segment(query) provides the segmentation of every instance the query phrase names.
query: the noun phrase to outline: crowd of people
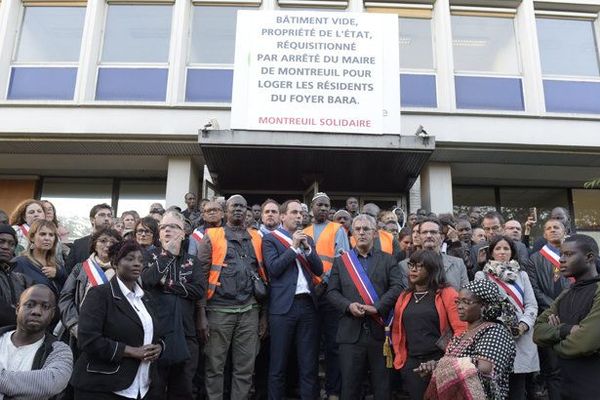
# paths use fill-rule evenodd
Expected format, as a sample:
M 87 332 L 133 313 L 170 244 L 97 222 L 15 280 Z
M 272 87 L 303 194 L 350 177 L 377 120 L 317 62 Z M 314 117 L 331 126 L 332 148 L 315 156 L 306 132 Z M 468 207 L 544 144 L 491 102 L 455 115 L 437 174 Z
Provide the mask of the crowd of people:
M 567 210 L 557 206 L 543 225 L 543 237 L 533 240 L 531 230 L 536 221 L 505 221 L 501 213 L 474 208 L 467 214 L 434 214 L 422 209 L 408 216 L 399 208 L 384 211 L 371 202 L 362 206 L 351 196 L 340 210 L 333 210 L 327 193 L 315 193 L 310 206 L 292 198 L 280 204 L 272 199 L 250 206 L 242 195 L 198 201 L 194 193 L 185 194 L 186 210 L 154 203 L 145 217 L 128 210 L 116 219 L 110 204 L 97 204 L 89 212 L 92 233 L 70 243 L 51 202 L 26 199 L 9 216 L 0 210 L 0 399 L 209 399 L 365 399 L 386 400 L 394 398 L 455 400 L 466 399 L 557 399 L 589 400 L 597 398 L 595 378 L 600 377 L 600 266 L 598 244 L 590 236 L 574 233 Z

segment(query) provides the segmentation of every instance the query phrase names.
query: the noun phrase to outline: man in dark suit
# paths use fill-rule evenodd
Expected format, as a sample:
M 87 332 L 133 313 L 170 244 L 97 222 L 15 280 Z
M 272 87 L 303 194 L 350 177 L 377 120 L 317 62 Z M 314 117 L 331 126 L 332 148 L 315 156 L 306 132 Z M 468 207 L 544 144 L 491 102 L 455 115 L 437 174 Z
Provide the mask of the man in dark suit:
M 104 203 L 93 206 L 89 215 L 90 221 L 94 232 L 98 231 L 102 229 L 111 227 L 113 222 L 113 211 L 110 205 Z M 77 263 L 82 262 L 90 256 L 90 242 L 91 234 L 74 241 L 67 259 L 66 262 L 66 268 L 69 273 Z
M 341 399 L 360 399 L 362 382 L 370 369 L 371 384 L 375 400 L 390 399 L 389 372 L 383 350 L 385 337 L 384 324 L 389 323 L 388 317 L 402 289 L 400 269 L 392 256 L 374 249 L 374 239 L 377 232 L 375 219 L 368 215 L 362 214 L 354 218 L 352 226 L 353 235 L 357 241 L 355 248 L 341 257 L 337 257 L 334 262 L 327 292 L 327 300 L 344 315 L 340 320 L 336 339 L 340 346 L 340 361 L 342 380 Z M 355 270 L 364 272 L 376 293 L 372 305 L 361 296 L 351 276 L 348 263 L 350 259 L 354 260 Z
M 300 377 L 299 383 L 301 399 L 317 399 L 319 392 L 318 367 L 319 327 L 317 311 L 317 300 L 314 290 L 313 277 L 323 274 L 323 265 L 316 252 L 313 240 L 302 231 L 302 206 L 299 200 L 287 200 L 280 207 L 282 227 L 264 237 L 262 245 L 265 266 L 267 270 L 271 286 L 269 304 L 271 343 L 268 387 L 269 399 L 278 400 L 285 396 L 285 376 L 289 351 L 295 339 Z

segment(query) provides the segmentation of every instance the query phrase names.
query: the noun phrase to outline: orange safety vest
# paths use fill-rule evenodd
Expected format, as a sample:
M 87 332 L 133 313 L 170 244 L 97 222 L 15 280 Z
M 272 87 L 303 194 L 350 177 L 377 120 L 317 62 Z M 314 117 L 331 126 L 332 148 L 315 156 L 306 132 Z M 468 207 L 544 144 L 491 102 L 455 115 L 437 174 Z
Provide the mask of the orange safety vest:
M 341 225 L 330 221 L 325 227 L 316 242 L 316 251 L 322 261 L 324 274 L 329 272 L 332 268 L 335 255 L 335 239 L 338 229 L 341 229 Z M 303 230 L 304 233 L 314 239 L 314 226 L 312 225 Z M 322 281 L 320 277 L 318 281 Z
M 225 237 L 225 231 L 223 227 L 208 228 L 204 234 L 210 238 L 212 251 L 211 256 L 211 266 L 209 272 L 208 278 L 207 299 L 212 299 L 217 288 L 220 284 L 219 279 L 222 268 L 227 266 L 224 262 L 227 252 L 227 240 Z M 267 283 L 267 276 L 263 265 L 262 246 L 262 239 L 258 233 L 248 229 L 251 239 L 252 244 L 258 263 L 258 272 L 262 279 Z
M 393 255 L 393 235 L 386 231 L 378 230 L 380 246 L 382 251 L 391 255 Z M 353 249 L 356 245 L 356 239 L 352 236 L 350 239 L 351 246 Z

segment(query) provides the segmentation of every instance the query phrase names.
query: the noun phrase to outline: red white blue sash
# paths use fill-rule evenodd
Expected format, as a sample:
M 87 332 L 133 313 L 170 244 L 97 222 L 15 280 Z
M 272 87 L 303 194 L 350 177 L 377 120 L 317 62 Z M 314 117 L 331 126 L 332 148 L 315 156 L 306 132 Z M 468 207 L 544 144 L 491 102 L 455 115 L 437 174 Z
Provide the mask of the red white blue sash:
M 195 229 L 191 236 L 198 242 L 202 241 L 203 238 L 205 234 L 204 231 L 205 231 L 203 227 L 202 227 Z
M 487 276 L 505 291 L 507 294 L 522 311 L 524 311 L 524 291 L 516 282 L 508 283 L 501 280 L 492 274 L 487 273 Z
M 344 265 L 360 296 L 365 304 L 373 306 L 379 299 L 379 297 L 365 270 L 359 261 L 354 251 L 349 251 L 341 253 L 341 259 Z M 384 327 L 388 326 L 391 324 L 393 317 L 393 312 L 390 312 L 386 322 L 379 314 L 371 315 L 375 321 Z
M 19 225 L 19 229 L 20 229 L 24 237 L 28 238 L 28 234 L 30 229 L 29 225 L 25 223 L 26 224 Z
M 543 257 L 553 265 L 553 270 L 554 280 L 557 281 L 560 277 L 560 264 L 559 257 L 560 259 L 559 250 L 549 244 L 545 244 L 539 252 Z
M 88 280 L 92 287 L 108 283 L 108 280 L 105 273 L 95 260 L 91 257 L 84 261 L 82 265 L 88 279 Z
M 303 254 L 296 253 L 296 259 L 311 278 L 314 285 L 318 285 L 320 282 L 318 276 L 317 277 L 311 269 L 309 262 Z M 270 233 L 287 249 L 291 247 L 292 243 L 292 239 L 283 232 L 278 228 Z

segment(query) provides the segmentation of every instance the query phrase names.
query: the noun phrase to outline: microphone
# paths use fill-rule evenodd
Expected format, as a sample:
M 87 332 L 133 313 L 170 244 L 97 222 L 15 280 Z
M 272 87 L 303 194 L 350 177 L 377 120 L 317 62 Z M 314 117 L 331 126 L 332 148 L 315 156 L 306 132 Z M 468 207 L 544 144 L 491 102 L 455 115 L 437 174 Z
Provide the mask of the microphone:
M 300 248 L 304 251 L 308 251 L 309 249 L 309 247 L 305 241 L 301 241 L 303 242 L 300 242 Z M 296 228 L 297 231 L 301 231 L 302 229 L 302 223 L 300 222 L 298 222 Z

